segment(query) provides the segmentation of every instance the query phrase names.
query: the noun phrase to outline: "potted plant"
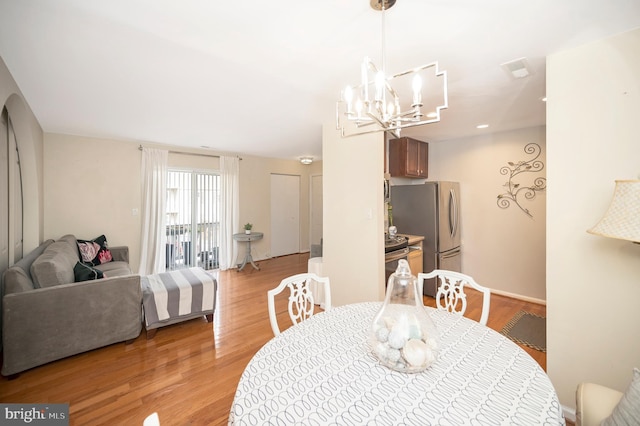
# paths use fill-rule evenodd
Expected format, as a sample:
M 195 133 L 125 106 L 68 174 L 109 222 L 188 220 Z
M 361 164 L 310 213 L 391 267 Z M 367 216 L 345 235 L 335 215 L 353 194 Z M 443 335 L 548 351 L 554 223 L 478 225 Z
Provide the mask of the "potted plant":
M 246 234 L 250 234 L 253 226 L 251 223 L 247 223 L 244 225 L 244 229 Z

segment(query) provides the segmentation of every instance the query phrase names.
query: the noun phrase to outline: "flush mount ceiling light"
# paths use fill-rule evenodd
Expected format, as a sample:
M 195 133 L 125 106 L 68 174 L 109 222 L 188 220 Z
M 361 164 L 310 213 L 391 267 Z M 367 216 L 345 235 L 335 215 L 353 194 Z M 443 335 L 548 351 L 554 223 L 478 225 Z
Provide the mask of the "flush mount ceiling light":
M 382 21 L 382 68 L 378 69 L 370 58 L 365 57 L 360 70 L 361 80 L 359 85 L 346 87 L 342 92 L 336 107 L 337 128 L 343 137 L 358 135 L 382 131 L 388 132 L 399 138 L 401 129 L 433 123 L 440 121 L 440 111 L 448 107 L 447 84 L 447 72 L 439 69 L 437 61 L 389 76 L 385 68 L 385 11 L 395 4 L 397 0 L 369 0 L 372 9 L 381 11 Z M 423 110 L 435 113 L 425 115 Z
M 308 165 L 312 163 L 313 161 L 313 157 L 301 157 L 300 160 L 301 163 L 305 165 Z

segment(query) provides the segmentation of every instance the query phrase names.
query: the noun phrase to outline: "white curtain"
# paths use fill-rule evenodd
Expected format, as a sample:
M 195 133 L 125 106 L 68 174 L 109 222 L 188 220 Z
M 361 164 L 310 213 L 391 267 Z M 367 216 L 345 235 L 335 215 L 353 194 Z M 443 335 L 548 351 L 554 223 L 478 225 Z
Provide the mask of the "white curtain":
M 155 149 L 143 148 L 142 153 L 142 212 L 141 249 L 139 275 L 157 274 L 165 271 L 166 243 L 166 202 L 168 158 L 168 151 Z
M 220 178 L 221 200 L 221 225 L 220 248 L 220 270 L 226 270 L 234 266 L 237 255 L 236 245 L 233 239 L 233 235 L 239 227 L 239 158 L 220 156 Z

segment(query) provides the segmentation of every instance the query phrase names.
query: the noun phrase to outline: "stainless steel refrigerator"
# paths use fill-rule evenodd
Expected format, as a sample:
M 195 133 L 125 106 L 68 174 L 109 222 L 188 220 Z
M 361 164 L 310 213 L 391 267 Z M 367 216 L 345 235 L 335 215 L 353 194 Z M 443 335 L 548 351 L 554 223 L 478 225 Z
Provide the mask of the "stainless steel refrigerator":
M 438 181 L 415 185 L 398 185 L 390 187 L 393 223 L 398 233 L 424 236 L 423 249 L 423 272 L 430 272 L 435 269 L 443 269 L 461 272 L 460 213 L 459 183 Z M 423 294 L 430 296 L 435 296 L 437 289 L 436 279 L 424 283 Z

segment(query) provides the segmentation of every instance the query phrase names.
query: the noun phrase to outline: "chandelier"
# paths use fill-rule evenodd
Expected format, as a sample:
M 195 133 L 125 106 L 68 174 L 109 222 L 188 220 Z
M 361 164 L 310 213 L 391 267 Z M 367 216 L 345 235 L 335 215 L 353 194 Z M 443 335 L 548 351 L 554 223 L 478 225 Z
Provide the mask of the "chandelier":
M 385 68 L 385 11 L 394 5 L 397 0 L 370 0 L 370 4 L 373 9 L 382 11 L 382 69 L 378 69 L 370 58 L 365 57 L 361 67 L 361 81 L 359 85 L 346 87 L 342 92 L 336 107 L 336 115 L 337 127 L 341 132 L 342 137 L 346 137 L 382 131 L 390 133 L 399 138 L 401 129 L 439 122 L 441 110 L 448 107 L 447 86 L 447 72 L 438 68 L 438 62 L 429 63 L 388 77 Z M 424 93 L 426 89 L 430 93 Z

